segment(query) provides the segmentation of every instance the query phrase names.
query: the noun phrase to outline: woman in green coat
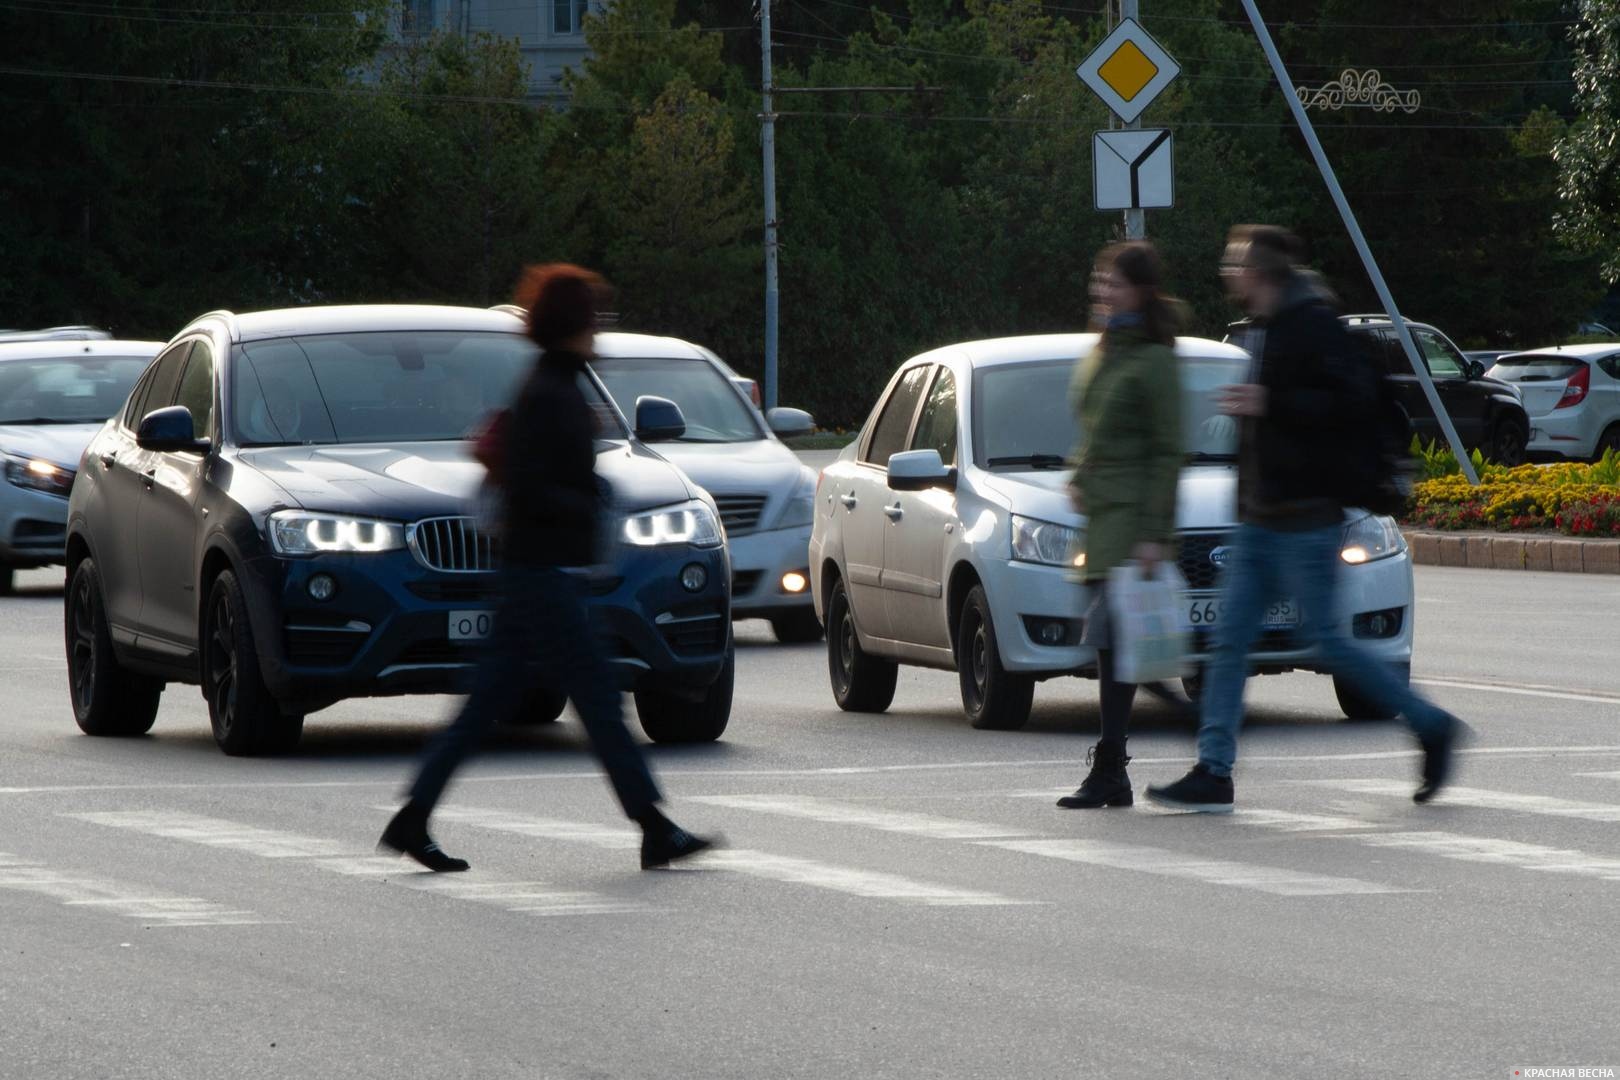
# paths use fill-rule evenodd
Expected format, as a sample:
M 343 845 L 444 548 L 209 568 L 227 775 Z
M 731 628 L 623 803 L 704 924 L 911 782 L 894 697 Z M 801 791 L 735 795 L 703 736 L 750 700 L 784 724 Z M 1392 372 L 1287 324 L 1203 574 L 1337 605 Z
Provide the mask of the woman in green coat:
M 1082 438 L 1071 489 L 1076 509 L 1087 517 L 1081 575 L 1089 588 L 1083 642 L 1098 649 L 1101 708 L 1101 739 L 1088 756 L 1091 768 L 1077 792 L 1058 801 L 1065 809 L 1132 805 L 1133 795 L 1126 767 L 1127 726 L 1137 687 L 1114 679 L 1106 584 L 1111 570 L 1130 561 L 1149 571 L 1173 556 L 1177 481 L 1184 461 L 1179 370 L 1174 347 L 1176 315 L 1171 302 L 1160 291 L 1160 263 L 1153 246 L 1139 240 L 1113 246 L 1100 255 L 1093 280 L 1095 312 L 1102 333 L 1095 349 L 1078 364 L 1071 392 Z

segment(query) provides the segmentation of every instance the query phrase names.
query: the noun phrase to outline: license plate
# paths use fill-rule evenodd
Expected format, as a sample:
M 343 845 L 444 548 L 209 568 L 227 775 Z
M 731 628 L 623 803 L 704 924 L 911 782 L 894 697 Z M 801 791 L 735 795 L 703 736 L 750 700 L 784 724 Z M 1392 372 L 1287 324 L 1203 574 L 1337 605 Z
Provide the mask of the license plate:
M 488 638 L 491 629 L 494 612 L 485 610 L 450 611 L 448 621 L 448 638 L 452 641 L 474 641 Z
M 1193 599 L 1188 604 L 1188 623 L 1195 630 L 1206 630 L 1217 626 L 1224 616 L 1225 604 L 1217 598 Z M 1295 601 L 1287 600 L 1270 603 L 1263 611 L 1261 624 L 1263 630 L 1294 628 L 1300 624 L 1300 607 Z

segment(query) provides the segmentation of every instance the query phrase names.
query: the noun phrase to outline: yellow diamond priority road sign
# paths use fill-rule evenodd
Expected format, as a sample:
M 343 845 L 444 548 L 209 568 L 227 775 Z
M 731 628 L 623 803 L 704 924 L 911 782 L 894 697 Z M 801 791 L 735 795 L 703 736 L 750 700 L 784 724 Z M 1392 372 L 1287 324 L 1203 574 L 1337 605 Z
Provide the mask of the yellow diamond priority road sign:
M 1146 108 L 1179 74 L 1180 67 L 1159 44 L 1133 19 L 1125 19 L 1110 33 L 1077 70 L 1077 74 L 1125 124 L 1136 120 Z

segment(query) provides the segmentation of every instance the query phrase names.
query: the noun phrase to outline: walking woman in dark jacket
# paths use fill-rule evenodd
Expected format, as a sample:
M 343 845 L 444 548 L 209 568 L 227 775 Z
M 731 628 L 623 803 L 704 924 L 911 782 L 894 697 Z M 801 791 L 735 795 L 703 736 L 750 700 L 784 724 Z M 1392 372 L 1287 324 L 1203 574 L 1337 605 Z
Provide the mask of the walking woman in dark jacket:
M 601 498 L 595 474 L 594 420 L 578 382 L 593 351 L 598 306 L 607 286 L 596 274 L 570 265 L 555 264 L 528 268 L 518 290 L 518 301 L 528 312 L 528 333 L 542 350 L 501 429 L 497 483 L 504 526 L 501 595 L 487 648 L 462 711 L 429 747 L 406 804 L 387 826 L 380 845 L 411 857 L 435 872 L 467 870 L 468 862 L 446 855 L 427 833 L 428 818 L 452 776 L 488 732 L 517 713 L 535 682 L 565 694 L 573 703 L 625 813 L 643 827 L 642 868 L 662 866 L 711 846 L 674 825 L 656 809 L 662 798 L 643 755 L 623 723 L 619 690 L 589 628 L 584 570 L 596 561 Z
M 1078 365 L 1070 396 L 1077 413 L 1082 440 L 1071 488 L 1076 509 L 1087 517 L 1081 576 L 1088 586 L 1088 604 L 1082 642 L 1097 648 L 1101 704 L 1101 739 L 1088 755 L 1091 769 L 1078 790 L 1057 803 L 1066 809 L 1132 805 L 1133 795 L 1126 767 L 1127 726 L 1137 687 L 1115 680 L 1108 614 L 1107 585 L 1109 572 L 1130 561 L 1149 571 L 1171 556 L 1173 540 L 1177 484 L 1184 455 L 1181 422 L 1181 388 L 1174 344 L 1176 313 L 1160 289 L 1160 263 L 1153 246 L 1139 240 L 1110 247 L 1099 257 L 1093 283 L 1101 336 L 1095 349 Z

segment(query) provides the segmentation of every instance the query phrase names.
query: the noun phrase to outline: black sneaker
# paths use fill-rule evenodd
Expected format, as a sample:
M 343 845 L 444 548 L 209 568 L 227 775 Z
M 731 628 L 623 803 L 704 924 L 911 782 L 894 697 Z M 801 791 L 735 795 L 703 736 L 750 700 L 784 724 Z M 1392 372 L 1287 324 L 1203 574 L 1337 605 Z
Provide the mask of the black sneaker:
M 641 868 L 645 870 L 666 867 L 672 862 L 686 859 L 714 846 L 714 841 L 691 834 L 672 824 L 667 828 L 650 829 L 644 832 L 641 850 Z
M 1159 805 L 1190 812 L 1211 813 L 1231 813 L 1233 809 L 1233 784 L 1230 777 L 1216 777 L 1199 764 L 1178 781 L 1165 786 L 1149 785 L 1146 790 L 1147 799 Z
M 1420 737 L 1419 742 L 1424 752 L 1420 787 L 1413 793 L 1413 801 L 1420 804 L 1430 802 L 1449 779 L 1453 764 L 1453 752 L 1461 736 L 1469 729 L 1455 718 L 1448 715 L 1443 730 L 1438 734 L 1428 737 Z
M 470 865 L 467 861 L 449 856 L 431 838 L 426 829 L 426 817 L 407 804 L 388 824 L 379 842 L 378 850 L 389 850 L 413 859 L 429 870 L 436 872 L 461 872 L 469 869 Z

